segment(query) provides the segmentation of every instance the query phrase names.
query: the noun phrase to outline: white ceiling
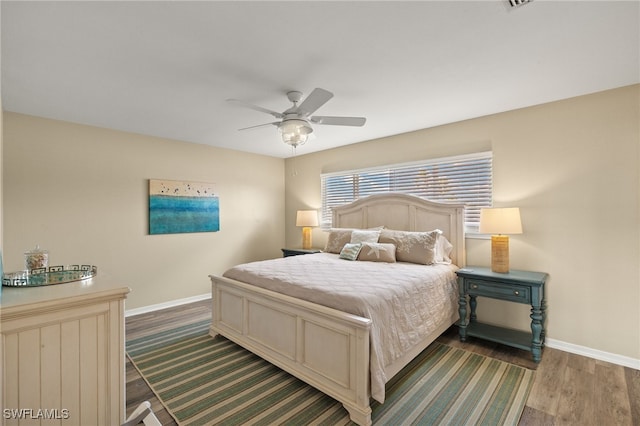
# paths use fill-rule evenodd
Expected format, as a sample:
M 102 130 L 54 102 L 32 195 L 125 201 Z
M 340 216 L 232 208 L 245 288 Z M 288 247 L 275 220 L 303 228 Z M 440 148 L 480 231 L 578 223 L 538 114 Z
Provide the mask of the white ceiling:
M 298 149 L 298 155 L 640 82 L 640 3 L 636 1 L 535 1 L 517 8 L 510 8 L 507 1 L 317 2 L 119 1 L 107 2 L 5 1 L 1 3 L 2 26 L 1 89 L 4 110 L 280 157 L 290 157 L 292 149 L 281 142 L 274 125 L 240 132 L 236 129 L 274 121 L 270 115 L 229 105 L 225 100 L 232 97 L 280 112 L 290 106 L 285 93 L 293 89 L 308 93 L 317 86 L 332 91 L 336 96 L 316 112 L 321 115 L 367 116 L 365 127 L 315 126 L 314 138 Z

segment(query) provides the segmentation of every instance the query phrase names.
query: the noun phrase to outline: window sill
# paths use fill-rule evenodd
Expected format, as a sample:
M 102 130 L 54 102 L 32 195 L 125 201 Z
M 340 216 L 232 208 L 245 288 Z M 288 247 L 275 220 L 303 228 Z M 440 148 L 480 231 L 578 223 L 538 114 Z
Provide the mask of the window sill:
M 475 232 L 467 232 L 469 233 L 465 233 L 465 238 L 468 239 L 486 240 L 490 240 L 491 239 L 491 235 L 487 234 L 482 234 Z

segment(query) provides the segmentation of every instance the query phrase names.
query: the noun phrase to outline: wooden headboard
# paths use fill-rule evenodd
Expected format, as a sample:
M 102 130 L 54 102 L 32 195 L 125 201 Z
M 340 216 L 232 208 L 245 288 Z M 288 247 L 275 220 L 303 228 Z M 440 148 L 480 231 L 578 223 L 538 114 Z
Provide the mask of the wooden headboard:
M 411 231 L 430 231 L 439 228 L 454 247 L 451 256 L 453 263 L 461 267 L 465 266 L 464 205 L 438 203 L 415 196 L 403 194 L 390 193 L 369 196 L 361 198 L 351 203 L 333 209 L 332 226 L 338 228 L 352 228 L 363 229 L 383 226 L 388 229 Z

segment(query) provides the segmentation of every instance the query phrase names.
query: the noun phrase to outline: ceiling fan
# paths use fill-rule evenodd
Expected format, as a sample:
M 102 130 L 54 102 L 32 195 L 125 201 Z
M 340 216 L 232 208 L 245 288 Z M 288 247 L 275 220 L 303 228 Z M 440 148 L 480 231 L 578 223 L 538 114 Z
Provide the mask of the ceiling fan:
M 290 91 L 286 94 L 288 98 L 294 105 L 282 113 L 234 99 L 228 99 L 227 102 L 245 107 L 269 114 L 281 120 L 255 126 L 247 127 L 239 130 L 244 130 L 264 126 L 275 125 L 281 133 L 283 142 L 295 147 L 304 144 L 313 130 L 312 124 L 327 125 L 358 126 L 364 126 L 366 118 L 360 117 L 323 116 L 311 115 L 333 97 L 333 93 L 321 88 L 315 88 L 310 95 L 306 97 L 302 103 L 298 104 L 302 98 L 302 93 L 298 91 Z

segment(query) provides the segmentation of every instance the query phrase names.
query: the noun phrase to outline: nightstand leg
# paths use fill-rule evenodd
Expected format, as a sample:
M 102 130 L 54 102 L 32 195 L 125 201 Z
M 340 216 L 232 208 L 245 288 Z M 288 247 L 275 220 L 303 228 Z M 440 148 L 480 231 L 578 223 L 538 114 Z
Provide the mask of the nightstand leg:
M 540 338 L 542 346 L 544 346 L 545 342 L 546 332 L 546 299 L 542 299 L 541 305 L 542 321 L 541 327 L 542 326 L 541 334 Z
M 458 324 L 459 328 L 459 332 L 460 340 L 464 342 L 466 339 L 467 315 L 467 303 L 466 296 L 462 293 L 459 298 L 459 315 L 460 319 Z
M 476 312 L 477 302 L 477 296 L 471 295 L 470 296 L 469 304 L 470 306 L 470 322 L 476 322 L 477 318 Z
M 534 362 L 540 362 L 541 358 L 541 353 L 542 343 L 541 338 L 543 331 L 542 323 L 543 317 L 543 312 L 540 306 L 536 306 L 532 305 L 532 312 L 530 316 L 532 320 L 531 325 L 532 335 L 532 349 L 531 347 Z

